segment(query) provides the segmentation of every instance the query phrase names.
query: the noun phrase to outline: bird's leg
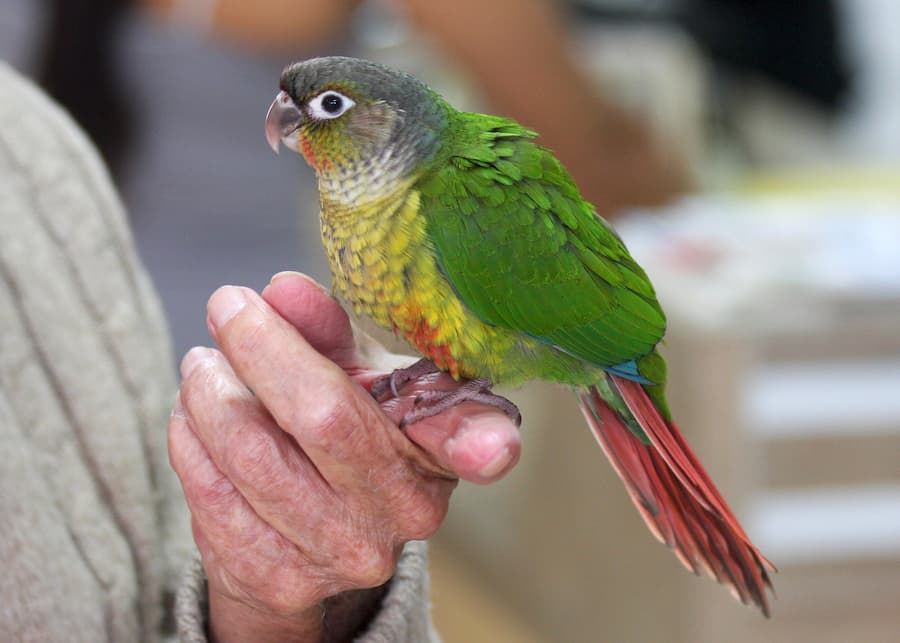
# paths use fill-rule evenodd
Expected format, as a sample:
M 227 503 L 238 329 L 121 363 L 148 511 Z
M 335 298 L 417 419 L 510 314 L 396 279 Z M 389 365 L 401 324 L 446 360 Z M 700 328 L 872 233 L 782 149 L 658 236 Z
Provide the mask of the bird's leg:
M 399 390 L 409 383 L 426 375 L 441 371 L 432 361 L 426 358 L 422 358 L 413 364 L 405 368 L 395 370 L 391 373 L 375 380 L 371 386 L 370 391 L 372 397 L 379 401 L 389 392 L 395 398 L 400 396 Z
M 416 398 L 413 408 L 405 415 L 400 424 L 401 428 L 440 413 L 464 402 L 471 401 L 480 403 L 495 407 L 505 414 L 519 427 L 521 420 L 521 415 L 517 406 L 504 397 L 496 395 L 491 392 L 492 382 L 486 378 L 478 378 L 469 381 L 458 388 L 446 391 L 436 390 L 425 391 Z

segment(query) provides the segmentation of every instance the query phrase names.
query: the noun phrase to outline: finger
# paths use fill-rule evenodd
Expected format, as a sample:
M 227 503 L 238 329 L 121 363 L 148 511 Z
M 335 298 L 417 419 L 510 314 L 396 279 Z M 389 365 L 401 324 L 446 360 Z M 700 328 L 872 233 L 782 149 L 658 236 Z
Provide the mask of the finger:
M 297 569 L 308 566 L 299 549 L 277 531 L 265 524 L 227 476 L 220 471 L 191 427 L 179 397 L 169 423 L 168 444 L 170 461 L 181 482 L 185 497 L 192 516 L 192 530 L 212 583 L 222 582 L 223 578 L 240 578 L 244 584 L 254 587 L 257 596 L 276 595 L 283 594 L 284 587 L 290 587 L 299 592 L 303 586 L 297 579 Z M 297 601 L 315 602 L 320 597 L 314 594 L 308 597 L 298 596 Z
M 297 534 L 302 531 L 297 522 L 297 507 L 303 507 L 324 519 L 333 514 L 328 509 L 333 502 L 333 493 L 300 449 L 275 423 L 259 402 L 238 379 L 222 355 L 216 351 L 197 347 L 188 352 L 182 363 L 183 380 L 180 398 L 183 402 L 183 413 L 190 427 L 217 469 L 252 507 L 258 516 L 304 550 L 312 550 L 319 542 L 310 542 Z M 313 525 L 307 532 L 315 535 L 317 529 Z
M 502 414 L 484 405 L 466 404 L 451 413 L 445 411 L 436 420 L 418 422 L 406 435 L 431 455 L 439 469 L 437 475 L 451 474 L 476 483 L 492 482 L 504 476 L 518 460 L 521 450 L 521 439 L 516 427 Z M 355 347 L 353 334 L 347 317 L 343 310 L 321 286 L 304 275 L 284 271 L 276 275 L 261 295 L 280 314 L 300 331 L 311 345 L 346 369 L 354 367 L 359 358 Z M 394 412 L 388 415 L 398 423 L 403 414 L 397 411 L 411 409 L 411 398 L 393 403 Z M 422 379 L 411 394 L 439 386 L 436 381 Z M 451 388 L 461 385 L 445 375 L 440 379 L 440 388 Z
M 473 403 L 465 403 L 436 416 L 409 426 L 406 430 L 407 436 L 431 455 L 442 467 L 451 471 L 460 478 L 474 483 L 485 484 L 501 479 L 516 465 L 521 453 L 521 438 L 515 426 L 506 416 L 497 413 L 486 406 Z
M 466 402 L 436 415 L 407 426 L 405 430 L 407 437 L 423 449 L 440 468 L 462 479 L 480 484 L 493 482 L 503 477 L 515 466 L 521 454 L 521 436 L 518 429 L 508 416 L 490 406 L 472 402 Z M 426 390 L 444 390 L 460 385 L 448 375 L 444 373 L 429 376 L 407 386 L 401 392 L 401 396 L 388 401 L 383 407 L 388 416 L 398 422 L 411 409 L 417 395 Z
M 469 481 L 480 483 L 492 482 L 504 476 L 517 462 L 521 449 L 520 435 L 513 424 L 501 413 L 493 412 L 489 406 L 467 404 L 457 408 L 459 412 L 441 414 L 437 421 L 417 423 L 406 435 L 431 455 L 440 468 Z M 274 276 L 261 295 L 276 311 L 296 328 L 312 346 L 343 368 L 354 368 L 359 360 L 354 341 L 354 336 L 346 313 L 322 287 L 304 274 L 283 272 Z M 415 393 L 435 387 L 426 380 L 421 380 Z M 461 385 L 445 375 L 442 389 Z M 394 409 L 410 409 L 411 401 L 394 402 Z M 388 415 L 398 422 L 402 415 L 396 412 Z
M 357 368 L 357 354 L 353 331 L 347 314 L 322 286 L 307 276 L 296 272 L 280 272 L 273 277 L 262 293 L 262 298 L 303 335 L 306 340 L 315 350 L 324 355 L 345 369 Z
M 396 477 L 404 456 L 416 449 L 387 420 L 370 396 L 340 368 L 313 348 L 302 335 L 252 290 L 225 286 L 211 296 L 208 308 L 210 321 L 215 326 L 218 343 L 240 380 L 250 387 L 280 427 L 291 434 L 331 487 L 358 489 L 371 486 L 381 476 Z
M 414 539 L 433 534 L 442 521 L 455 481 L 432 473 L 436 467 L 419 467 L 424 453 L 391 423 L 368 393 L 349 378 L 343 370 L 313 349 L 300 333 L 251 290 L 225 287 L 213 294 L 209 306 L 209 318 L 216 327 L 219 344 L 241 381 L 249 385 L 280 427 L 291 434 L 330 486 L 336 491 L 349 515 L 362 518 L 354 528 L 376 533 L 358 537 L 359 542 L 377 540 L 375 550 L 381 552 L 397 538 Z
M 239 528 L 283 550 L 281 556 L 294 556 L 293 547 L 302 558 L 299 567 L 307 571 L 314 566 L 329 582 L 348 583 L 352 586 L 383 583 L 393 570 L 396 558 L 394 537 L 414 530 L 434 532 L 450 492 L 436 502 L 429 502 L 436 492 L 425 485 L 412 485 L 408 493 L 397 493 L 398 484 L 386 495 L 418 500 L 417 511 L 385 511 L 394 507 L 372 489 L 388 490 L 369 469 L 364 472 L 368 484 L 358 484 L 355 493 L 339 496 L 332 491 L 301 452 L 237 378 L 221 354 L 209 349 L 192 349 L 183 362 L 184 380 L 182 386 L 183 416 L 224 481 L 230 498 L 235 488 L 259 523 L 234 525 L 215 523 L 215 532 L 203 531 L 210 542 L 219 534 L 218 557 L 224 547 L 239 561 L 251 556 L 264 567 L 278 561 L 253 549 L 242 555 L 237 548 L 245 546 L 243 539 L 233 547 L 227 529 Z M 224 512 L 229 516 L 238 509 L 229 507 Z M 409 474 L 396 482 L 409 483 Z M 207 520 L 200 512 L 197 521 Z M 404 522 L 395 519 L 400 514 Z
M 238 534 L 247 534 L 254 522 L 252 512 L 233 484 L 216 466 L 200 440 L 190 429 L 179 394 L 168 427 L 168 450 L 170 462 L 181 483 L 187 503 L 199 526 L 206 533 L 215 534 L 233 527 Z
M 286 271 L 276 274 L 261 294 L 262 298 L 303 335 L 307 342 L 320 353 L 337 364 L 364 387 L 370 386 L 372 381 L 384 374 L 380 371 L 409 366 L 416 358 L 391 353 L 365 332 L 353 326 L 344 310 L 325 288 L 307 276 L 300 273 Z

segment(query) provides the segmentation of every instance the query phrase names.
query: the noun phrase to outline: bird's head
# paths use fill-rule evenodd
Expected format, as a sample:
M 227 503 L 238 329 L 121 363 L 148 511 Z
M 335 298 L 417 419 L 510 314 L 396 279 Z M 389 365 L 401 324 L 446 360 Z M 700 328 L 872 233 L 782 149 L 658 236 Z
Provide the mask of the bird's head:
M 413 76 L 368 61 L 342 57 L 314 58 L 288 66 L 281 75 L 280 89 L 268 112 L 265 129 L 267 141 L 277 153 L 280 142 L 301 153 L 320 174 L 370 171 L 377 164 L 388 165 L 398 170 L 411 168 L 434 153 L 446 122 L 447 106 L 439 96 Z

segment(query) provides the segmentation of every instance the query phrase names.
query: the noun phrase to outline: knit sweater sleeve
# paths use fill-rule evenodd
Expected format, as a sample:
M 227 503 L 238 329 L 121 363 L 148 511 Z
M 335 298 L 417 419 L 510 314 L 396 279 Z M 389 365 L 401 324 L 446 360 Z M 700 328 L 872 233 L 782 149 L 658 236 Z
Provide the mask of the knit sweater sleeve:
M 440 643 L 440 639 L 433 627 L 430 615 L 426 543 L 415 541 L 405 546 L 394 575 L 389 584 L 379 610 L 363 632 L 355 639 L 359 643 Z M 207 607 L 206 579 L 199 559 L 195 559 L 186 571 L 176 598 L 176 622 L 181 643 L 206 643 Z
M 166 418 L 175 390 L 174 370 L 161 309 L 148 278 L 138 260 L 121 203 L 96 152 L 68 115 L 8 66 L 0 63 L 0 474 L 3 492 L 0 496 L 0 558 L 5 562 L 0 589 L 0 640 L 157 640 L 164 620 L 165 597 L 190 547 L 188 516 L 166 457 Z

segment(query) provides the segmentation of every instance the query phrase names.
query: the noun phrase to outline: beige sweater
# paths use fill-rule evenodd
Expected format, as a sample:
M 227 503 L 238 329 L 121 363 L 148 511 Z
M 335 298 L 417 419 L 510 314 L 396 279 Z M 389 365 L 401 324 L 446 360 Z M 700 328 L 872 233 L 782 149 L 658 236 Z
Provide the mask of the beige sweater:
M 0 62 L 0 569 L 0 641 L 161 641 L 176 625 L 181 641 L 204 641 L 204 579 L 191 542 L 187 510 L 165 452 L 167 415 L 176 387 L 164 320 L 153 287 L 138 260 L 120 202 L 96 153 L 67 115 L 11 69 Z M 436 641 L 428 616 L 426 560 L 422 543 L 408 545 L 379 614 L 360 641 Z M 176 619 L 172 609 L 176 587 L 181 578 Z

